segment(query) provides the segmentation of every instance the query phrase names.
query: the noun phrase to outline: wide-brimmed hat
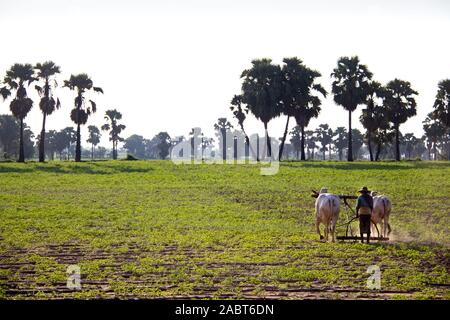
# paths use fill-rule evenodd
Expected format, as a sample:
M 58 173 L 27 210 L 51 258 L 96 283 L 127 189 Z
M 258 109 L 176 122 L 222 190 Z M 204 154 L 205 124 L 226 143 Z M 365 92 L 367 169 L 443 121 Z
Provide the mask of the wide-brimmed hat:
M 358 192 L 363 193 L 369 193 L 372 191 L 368 190 L 369 189 L 365 186 L 361 188 Z
M 322 187 L 319 192 L 319 194 L 328 193 L 328 189 L 326 187 Z

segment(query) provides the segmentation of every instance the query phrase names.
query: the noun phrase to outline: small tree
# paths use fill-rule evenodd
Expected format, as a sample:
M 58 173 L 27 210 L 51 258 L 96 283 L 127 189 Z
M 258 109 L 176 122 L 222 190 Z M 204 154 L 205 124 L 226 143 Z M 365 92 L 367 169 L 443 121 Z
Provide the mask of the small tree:
M 226 136 L 228 131 L 233 128 L 233 127 L 229 121 L 225 118 L 218 118 L 218 122 L 214 124 L 214 128 L 217 132 L 217 135 L 219 139 L 219 143 L 221 144 L 222 148 L 222 158 L 224 162 L 226 160 L 227 150 L 227 145 Z
M 330 149 L 330 145 L 332 141 L 333 132 L 331 128 L 329 128 L 328 124 L 320 124 L 318 128 L 317 128 L 315 132 L 317 136 L 318 141 L 322 144 L 321 150 L 323 155 L 323 160 L 325 160 L 325 152 Z
M 440 120 L 435 118 L 433 113 L 429 113 L 427 117 L 423 122 L 423 128 L 428 141 L 431 143 L 430 148 L 432 147 L 434 156 L 434 160 L 437 160 L 437 155 L 438 153 L 437 148 L 437 144 L 439 140 L 443 137 L 446 131 L 445 126 L 439 121 Z M 430 155 L 429 158 L 431 158 Z
M 162 159 L 166 159 L 166 158 L 170 153 L 170 149 L 172 144 L 171 142 L 171 138 L 167 132 L 161 132 L 156 135 L 157 143 L 158 154 L 161 160 Z
M 343 159 L 343 152 L 344 150 L 347 146 L 347 132 L 345 127 L 337 127 L 335 131 L 334 130 L 334 134 L 335 140 L 334 138 L 333 142 L 335 146 L 338 151 L 338 157 L 341 162 Z
M 125 141 L 120 135 L 122 131 L 126 128 L 126 126 L 117 122 L 122 119 L 122 114 L 115 109 L 112 110 L 106 110 L 104 119 L 108 122 L 101 127 L 102 130 L 109 131 L 110 138 L 109 140 L 113 143 L 112 154 L 113 159 L 116 160 L 117 158 L 117 152 L 118 142 Z
M 91 145 L 91 158 L 93 161 L 94 157 L 95 146 L 100 143 L 100 139 L 101 135 L 99 128 L 93 125 L 90 125 L 89 127 L 88 125 L 89 137 L 86 142 L 90 143 Z
M 296 153 L 296 159 L 299 160 L 299 155 L 301 148 L 301 135 L 300 137 L 301 130 L 299 126 L 298 125 L 294 127 L 290 132 L 291 137 L 290 142 L 292 145 Z

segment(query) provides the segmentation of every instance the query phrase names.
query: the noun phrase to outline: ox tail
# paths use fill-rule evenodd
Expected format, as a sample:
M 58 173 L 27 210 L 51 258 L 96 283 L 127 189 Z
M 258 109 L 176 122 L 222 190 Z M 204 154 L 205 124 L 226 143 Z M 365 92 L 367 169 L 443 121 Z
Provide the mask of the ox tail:
M 387 211 L 386 213 L 387 199 L 385 198 L 382 199 L 383 204 L 384 220 L 386 215 Z M 387 223 L 388 232 L 388 236 L 390 234 L 392 230 L 390 225 L 391 224 Z
M 331 211 L 329 211 L 332 217 L 333 202 L 334 203 L 333 199 L 328 199 L 329 209 Z M 330 222 L 329 226 L 329 230 L 330 232 L 332 231 L 331 224 Z

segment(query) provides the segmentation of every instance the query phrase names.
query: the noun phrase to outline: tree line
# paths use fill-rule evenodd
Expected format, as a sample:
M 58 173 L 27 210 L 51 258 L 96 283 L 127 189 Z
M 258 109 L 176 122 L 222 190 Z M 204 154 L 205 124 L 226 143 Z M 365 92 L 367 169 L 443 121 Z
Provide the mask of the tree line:
M 239 129 L 234 130 L 235 134 L 243 135 L 248 146 L 250 141 L 243 125 L 249 113 L 262 122 L 265 131 L 267 155 L 272 158 L 316 159 L 316 148 L 323 158 L 333 159 L 332 154 L 341 161 L 345 154 L 348 161 L 362 157 L 361 150 L 367 149 L 369 160 L 374 161 L 386 156 L 400 160 L 402 153 L 406 157 L 421 157 L 427 150 L 429 159 L 438 159 L 438 153 L 447 150 L 447 158 L 450 159 L 450 79 L 439 81 L 435 102 L 432 110 L 423 122 L 424 136 L 418 138 L 411 133 L 403 135 L 399 127 L 410 118 L 416 115 L 416 92 L 408 81 L 395 79 L 384 85 L 376 81 L 366 65 L 362 64 L 357 57 L 340 57 L 331 75 L 333 81 L 331 91 L 335 103 L 348 111 L 348 129 L 340 126 L 334 130 L 327 124 L 321 124 L 314 130 L 308 130 L 309 122 L 320 115 L 322 101 L 329 93 L 318 81 L 321 76 L 319 72 L 307 66 L 297 57 L 283 59 L 283 65 L 274 64 L 270 59 L 253 59 L 251 68 L 244 70 L 241 75 L 241 92 L 231 99 L 230 109 Z M 121 135 L 126 126 L 121 124 L 122 114 L 113 108 L 105 112 L 105 123 L 99 128 L 93 124 L 88 126 L 89 137 L 86 141 L 91 147 L 89 151 L 81 147 L 81 126 L 86 124 L 90 115 L 98 110 L 96 104 L 91 98 L 92 93 L 103 93 L 102 88 L 94 86 L 91 78 L 85 73 L 73 75 L 63 82 L 63 87 L 74 92 L 74 104 L 69 116 L 77 128 L 68 127 L 58 131 L 46 131 L 47 118 L 62 106 L 55 94 L 60 67 L 50 60 L 36 65 L 15 63 L 7 72 L 0 87 L 0 93 L 4 100 L 11 100 L 9 104 L 12 116 L 0 115 L 0 143 L 5 158 L 18 158 L 19 163 L 34 156 L 34 135 L 24 121 L 33 106 L 27 91 L 32 83 L 39 96 L 39 107 L 42 114 L 42 128 L 36 139 L 38 158 L 40 162 L 51 159 L 58 153 L 60 159 L 69 159 L 72 154 L 76 162 L 83 158 L 104 158 L 109 151 L 103 147 L 96 148 L 100 141 L 101 131 L 107 131 L 112 145 L 110 156 L 113 160 L 118 158 L 119 143 L 123 143 L 123 149 L 136 157 L 147 159 L 167 159 L 172 147 L 187 138 L 183 137 L 172 137 L 166 132 L 160 132 L 150 140 L 136 134 L 124 139 Z M 280 146 L 278 155 L 272 154 L 269 132 L 269 122 L 280 116 L 286 116 L 286 125 L 280 141 Z M 225 118 L 220 118 L 214 125 L 220 149 L 225 156 L 227 146 L 225 133 L 233 129 L 233 125 Z M 359 106 L 363 107 L 360 120 L 366 132 L 352 128 L 352 114 Z M 189 139 L 201 135 L 203 148 L 213 144 L 216 140 L 203 136 L 199 128 L 193 128 L 189 134 Z M 289 124 L 292 117 L 297 125 L 289 132 Z M 290 144 L 285 142 L 290 133 Z
M 286 116 L 286 123 L 277 159 L 281 160 L 291 118 L 295 119 L 300 140 L 299 150 L 301 160 L 306 160 L 305 149 L 306 144 L 305 130 L 312 118 L 317 118 L 321 110 L 321 100 L 328 95 L 328 91 L 317 82 L 321 76 L 319 72 L 305 65 L 300 58 L 284 58 L 282 66 L 272 63 L 271 59 L 257 59 L 252 61 L 252 67 L 243 71 L 241 75 L 242 84 L 240 93 L 232 98 L 230 108 L 244 133 L 244 121 L 249 113 L 262 122 L 267 140 L 267 155 L 272 158 L 268 129 L 268 125 L 271 120 L 280 116 Z M 419 93 L 413 89 L 410 82 L 398 79 L 391 80 L 385 86 L 373 79 L 373 75 L 366 65 L 362 64 L 357 56 L 339 58 L 336 66 L 330 75 L 333 81 L 331 91 L 335 103 L 348 112 L 347 149 L 347 161 L 354 161 L 353 143 L 352 114 L 359 106 L 364 106 L 360 120 L 365 129 L 364 138 L 368 148 L 370 161 L 374 161 L 381 151 L 381 147 L 394 141 L 394 158 L 400 160 L 401 125 L 416 114 L 416 97 Z M 450 78 L 438 82 L 438 89 L 432 111 L 423 122 L 425 132 L 432 142 L 435 152 L 439 140 L 444 140 L 448 146 L 450 131 Z M 447 146 L 448 157 L 450 161 L 450 147 Z

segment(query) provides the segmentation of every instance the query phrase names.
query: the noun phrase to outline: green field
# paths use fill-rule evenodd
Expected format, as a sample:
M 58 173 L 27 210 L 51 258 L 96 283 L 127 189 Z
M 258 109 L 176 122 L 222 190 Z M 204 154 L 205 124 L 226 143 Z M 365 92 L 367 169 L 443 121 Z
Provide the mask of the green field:
M 192 298 L 361 298 L 414 299 L 427 298 L 450 299 L 450 232 L 450 162 L 354 162 L 283 162 L 277 175 L 262 177 L 256 165 L 175 165 L 169 161 L 105 161 L 80 163 L 67 162 L 33 163 L 0 163 L 0 298 L 135 298 L 185 297 Z M 388 243 L 321 243 L 314 230 L 314 201 L 309 191 L 325 186 L 333 193 L 354 194 L 363 185 L 388 195 L 394 204 L 390 222 L 393 228 L 392 240 Z M 81 290 L 69 290 L 66 286 L 68 264 L 81 267 Z M 369 265 L 378 265 L 381 269 L 381 290 L 366 289 Z M 345 213 L 342 209 L 340 223 L 344 221 Z

